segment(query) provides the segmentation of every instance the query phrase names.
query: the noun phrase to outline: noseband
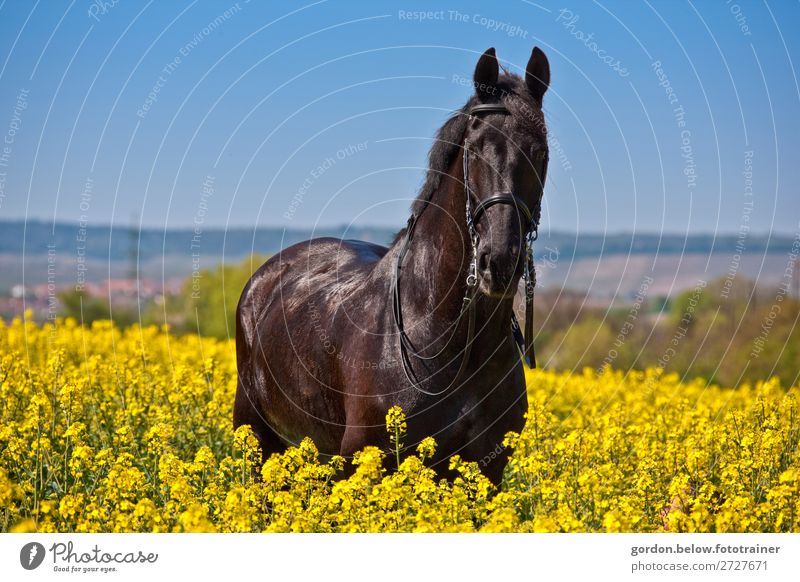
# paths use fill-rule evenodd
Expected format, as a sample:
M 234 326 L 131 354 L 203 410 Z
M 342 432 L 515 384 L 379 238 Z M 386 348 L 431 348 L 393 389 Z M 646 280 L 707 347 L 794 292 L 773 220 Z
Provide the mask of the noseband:
M 465 140 L 463 158 L 464 187 L 466 203 L 466 223 L 470 238 L 472 252 L 466 280 L 466 290 L 459 315 L 453 323 L 451 335 L 440 351 L 430 356 L 423 356 L 413 345 L 404 328 L 400 294 L 400 285 L 403 259 L 409 248 L 418 218 L 431 201 L 432 193 L 417 216 L 412 213 L 408 221 L 404 243 L 397 257 L 392 292 L 394 321 L 399 332 L 402 367 L 409 382 L 420 392 L 433 396 L 442 394 L 457 384 L 466 369 L 474 339 L 475 313 L 473 303 L 477 290 L 477 252 L 479 237 L 475 225 L 491 206 L 502 204 L 514 206 L 521 215 L 521 224 L 526 224 L 525 239 L 525 263 L 524 268 L 526 317 L 524 337 L 513 311 L 511 317 L 511 328 L 516 343 L 528 367 L 532 369 L 536 367 L 536 362 L 533 343 L 533 302 L 536 279 L 532 245 L 538 237 L 538 228 L 542 190 L 537 195 L 539 202 L 535 214 L 514 192 L 498 192 L 481 201 L 472 209 L 472 189 L 469 177 L 470 144 Z M 467 341 L 458 371 L 452 381 L 441 391 L 431 392 L 422 388 L 411 364 L 410 355 L 420 360 L 430 361 L 442 355 L 453 340 L 459 324 L 466 313 L 468 317 Z M 511 114 L 503 104 L 476 104 L 466 113 L 471 116 L 487 113 Z M 546 149 L 541 164 L 536 170 L 540 185 L 543 189 L 547 166 Z

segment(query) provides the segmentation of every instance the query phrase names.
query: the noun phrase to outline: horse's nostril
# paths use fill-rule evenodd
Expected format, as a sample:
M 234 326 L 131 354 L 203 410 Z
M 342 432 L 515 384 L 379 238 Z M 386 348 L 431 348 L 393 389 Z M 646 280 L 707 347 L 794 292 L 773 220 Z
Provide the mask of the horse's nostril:
M 478 263 L 478 267 L 480 271 L 485 272 L 489 271 L 489 253 L 485 251 L 480 253 Z

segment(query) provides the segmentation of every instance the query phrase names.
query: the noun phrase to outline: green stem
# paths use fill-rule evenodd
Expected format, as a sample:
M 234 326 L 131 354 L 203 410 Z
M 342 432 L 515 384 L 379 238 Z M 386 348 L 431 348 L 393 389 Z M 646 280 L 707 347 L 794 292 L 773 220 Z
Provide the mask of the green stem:
M 395 427 L 395 448 L 396 460 L 398 471 L 400 466 L 400 449 L 399 432 L 399 428 Z

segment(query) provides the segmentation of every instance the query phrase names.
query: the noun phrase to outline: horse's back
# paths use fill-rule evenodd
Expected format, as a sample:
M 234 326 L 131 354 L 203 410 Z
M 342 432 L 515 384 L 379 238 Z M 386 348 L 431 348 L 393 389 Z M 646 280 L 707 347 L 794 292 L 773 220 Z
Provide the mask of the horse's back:
M 362 241 L 337 239 L 326 237 L 298 243 L 283 250 L 270 258 L 252 275 L 241 296 L 238 311 L 241 316 L 244 310 L 250 310 L 252 316 L 259 317 L 277 298 L 281 301 L 282 307 L 291 310 L 303 304 L 317 294 L 329 295 L 335 292 L 340 295 L 363 283 L 372 268 L 387 252 L 386 247 Z

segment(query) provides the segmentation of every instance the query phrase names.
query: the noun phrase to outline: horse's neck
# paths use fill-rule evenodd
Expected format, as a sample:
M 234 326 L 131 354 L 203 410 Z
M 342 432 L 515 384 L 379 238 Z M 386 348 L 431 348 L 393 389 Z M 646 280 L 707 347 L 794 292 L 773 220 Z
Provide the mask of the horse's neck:
M 415 290 L 415 308 L 436 319 L 448 319 L 458 314 L 466 289 L 467 270 L 472 256 L 472 250 L 464 218 L 465 212 L 463 188 L 459 188 L 457 181 L 448 177 L 443 179 L 441 187 L 434 194 L 424 211 L 420 210 L 407 264 L 403 269 L 403 287 L 407 289 L 412 285 Z
M 414 237 L 402 269 L 401 302 L 407 329 L 412 337 L 425 344 L 432 341 L 431 348 L 441 346 L 450 335 L 452 325 L 460 315 L 467 290 L 466 280 L 473 251 L 465 220 L 465 196 L 462 183 L 458 179 L 447 176 L 431 198 L 431 202 L 418 216 Z M 510 301 L 505 304 L 479 296 L 476 289 L 472 299 L 480 343 L 496 344 L 491 338 L 499 333 L 498 338 L 507 331 L 507 325 L 496 325 L 500 320 L 507 321 L 510 316 Z M 456 333 L 465 341 L 467 325 L 463 322 Z M 463 349 L 463 342 L 456 341 L 452 347 L 457 350 Z

